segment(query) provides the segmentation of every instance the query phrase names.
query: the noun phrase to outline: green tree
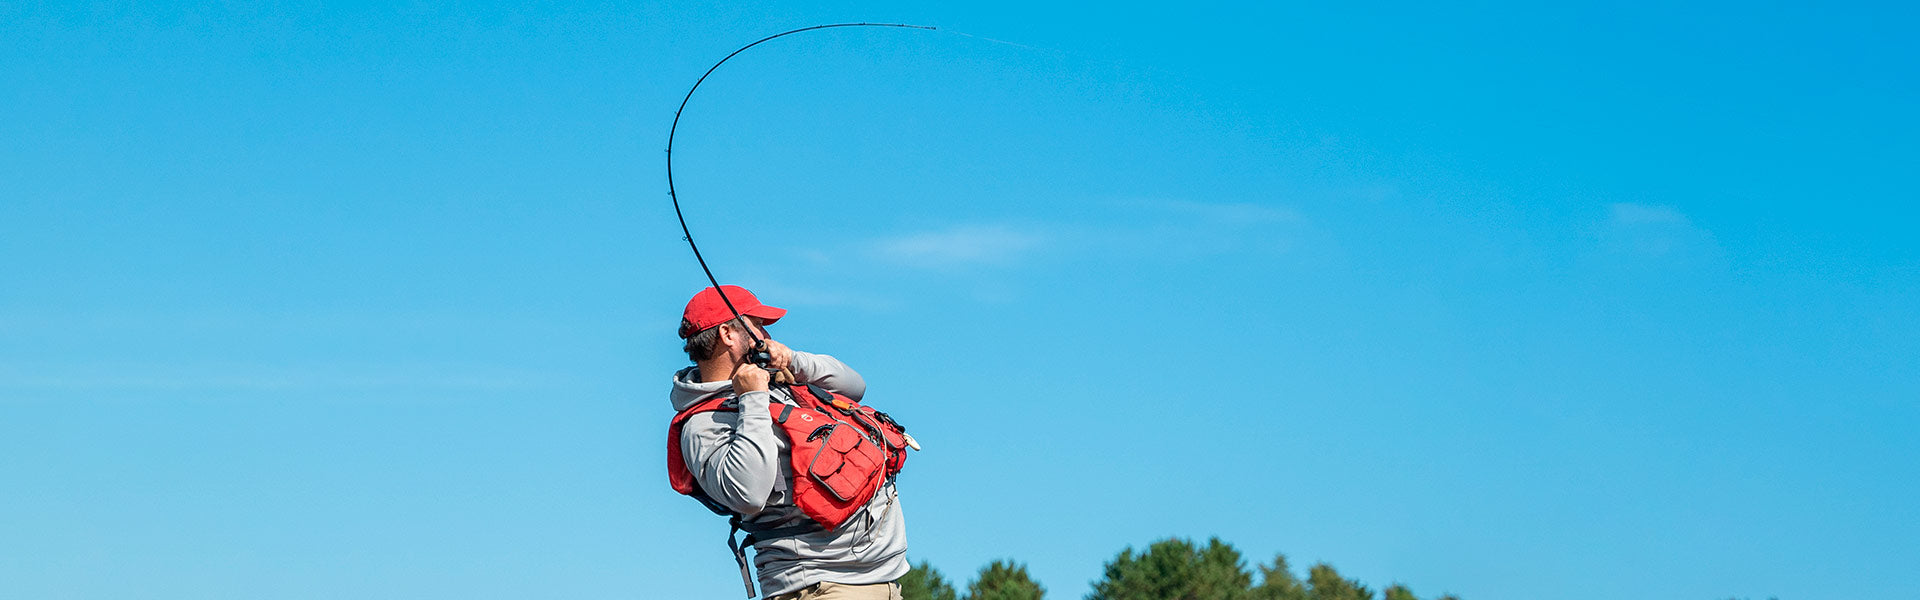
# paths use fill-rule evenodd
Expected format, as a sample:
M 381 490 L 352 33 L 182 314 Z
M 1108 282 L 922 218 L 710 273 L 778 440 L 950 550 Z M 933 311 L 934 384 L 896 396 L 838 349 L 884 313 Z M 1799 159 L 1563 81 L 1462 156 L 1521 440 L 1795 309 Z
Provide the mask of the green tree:
M 1258 566 L 1262 576 L 1261 583 L 1251 589 L 1251 600 L 1307 600 L 1307 592 L 1305 586 L 1291 571 L 1286 557 L 1282 554 L 1277 554 L 1271 564 Z
M 957 600 L 957 593 L 938 570 L 924 560 L 911 567 L 909 571 L 898 580 L 903 600 Z
M 1411 592 L 1411 590 L 1404 585 L 1396 583 L 1389 586 L 1383 591 L 1384 600 L 1418 600 L 1417 596 Z
M 1129 547 L 1106 565 L 1102 579 L 1096 582 L 1087 600 L 1247 600 L 1251 578 L 1238 551 L 1213 537 L 1203 549 L 1185 539 L 1168 539 L 1151 544 L 1146 551 L 1137 555 Z
M 1045 589 L 1031 578 L 1025 565 L 1009 560 L 995 560 L 982 570 L 976 579 L 968 584 L 966 600 L 1042 600 Z
M 1346 579 L 1339 575 L 1333 567 L 1323 562 L 1315 565 L 1309 570 L 1308 584 L 1309 588 L 1307 596 L 1308 600 L 1372 600 L 1372 592 L 1358 581 Z

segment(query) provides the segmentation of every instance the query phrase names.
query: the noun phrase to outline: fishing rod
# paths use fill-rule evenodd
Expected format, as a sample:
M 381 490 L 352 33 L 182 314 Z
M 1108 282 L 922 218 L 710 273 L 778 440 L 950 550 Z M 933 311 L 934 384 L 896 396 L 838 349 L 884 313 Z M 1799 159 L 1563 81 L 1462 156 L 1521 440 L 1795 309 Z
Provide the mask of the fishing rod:
M 672 147 L 679 120 L 688 102 L 703 81 L 728 60 L 757 45 L 778 38 L 803 32 L 833 28 L 856 27 L 881 27 L 932 30 L 937 29 L 929 26 L 889 23 L 871 23 L 862 22 L 817 25 L 792 30 L 768 36 L 739 48 L 717 62 L 704 73 L 689 90 L 676 110 L 668 138 L 666 151 L 667 181 L 676 216 L 683 230 L 684 240 L 688 243 L 707 278 L 736 320 L 742 317 L 714 276 L 693 239 L 678 201 L 672 178 Z M 771 357 L 764 340 L 755 331 L 755 327 L 743 327 L 754 344 L 747 357 L 751 362 L 772 372 Z

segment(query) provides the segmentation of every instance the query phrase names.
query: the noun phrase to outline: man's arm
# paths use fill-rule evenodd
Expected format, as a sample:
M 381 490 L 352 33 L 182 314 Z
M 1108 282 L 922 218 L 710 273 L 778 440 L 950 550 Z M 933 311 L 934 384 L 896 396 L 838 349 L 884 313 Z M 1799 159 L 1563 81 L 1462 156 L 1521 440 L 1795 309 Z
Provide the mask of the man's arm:
M 844 363 L 829 355 L 808 353 L 799 351 L 791 351 L 791 369 L 799 383 L 813 383 L 859 402 L 863 398 L 866 387 L 864 380 L 860 375 Z
M 689 468 L 705 493 L 715 501 L 741 515 L 750 516 L 764 510 L 780 472 L 778 441 L 767 405 L 772 398 L 766 391 L 751 391 L 738 395 L 739 408 L 738 412 L 707 412 L 692 416 L 683 425 L 680 443 Z

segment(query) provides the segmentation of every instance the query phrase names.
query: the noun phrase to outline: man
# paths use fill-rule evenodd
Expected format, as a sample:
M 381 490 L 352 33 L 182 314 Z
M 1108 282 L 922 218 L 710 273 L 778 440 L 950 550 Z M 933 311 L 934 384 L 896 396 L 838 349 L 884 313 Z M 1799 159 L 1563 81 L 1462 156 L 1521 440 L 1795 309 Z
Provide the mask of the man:
M 686 304 L 680 330 L 689 358 L 696 364 L 674 373 L 671 397 L 679 439 L 669 439 L 669 471 L 678 471 L 672 460 L 677 453 L 694 486 L 690 493 L 718 511 L 731 514 L 755 551 L 754 563 L 762 591 L 773 600 L 901 600 L 896 579 L 908 571 L 903 517 L 892 475 L 899 470 L 897 461 L 883 478 L 873 473 L 870 500 L 847 506 L 837 527 L 820 526 L 816 500 L 821 484 L 807 476 L 795 481 L 793 427 L 802 419 L 775 419 L 809 406 L 824 412 L 803 412 L 807 421 L 840 419 L 864 409 L 905 435 L 886 415 L 855 405 L 829 416 L 831 397 L 859 402 L 866 388 L 860 375 L 832 356 L 795 351 L 770 338 L 765 329 L 786 314 L 785 310 L 765 305 L 744 288 L 730 285 L 702 290 Z M 891 438 L 867 426 L 875 435 L 860 436 L 885 451 Z M 811 436 L 800 430 L 805 452 L 818 453 L 818 429 Z M 771 371 L 749 361 L 756 349 L 769 353 Z M 791 385 L 773 383 L 775 370 L 790 373 Z M 803 472 L 819 460 L 799 463 Z M 724 302 L 730 300 L 739 317 Z

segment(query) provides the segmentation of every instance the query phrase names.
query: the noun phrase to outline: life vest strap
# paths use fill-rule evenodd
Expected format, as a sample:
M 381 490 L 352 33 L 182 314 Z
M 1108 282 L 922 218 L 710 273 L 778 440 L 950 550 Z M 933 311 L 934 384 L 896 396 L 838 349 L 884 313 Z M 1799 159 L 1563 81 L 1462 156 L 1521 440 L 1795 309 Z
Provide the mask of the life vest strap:
M 765 527 L 741 520 L 736 514 L 729 519 L 730 528 L 727 541 L 739 567 L 748 598 L 753 598 L 757 595 L 750 564 L 747 559 L 745 549 L 763 541 L 812 533 L 824 529 L 818 524 L 810 521 L 797 525 L 782 527 Z M 748 531 L 748 535 L 736 541 L 736 535 L 741 531 Z

